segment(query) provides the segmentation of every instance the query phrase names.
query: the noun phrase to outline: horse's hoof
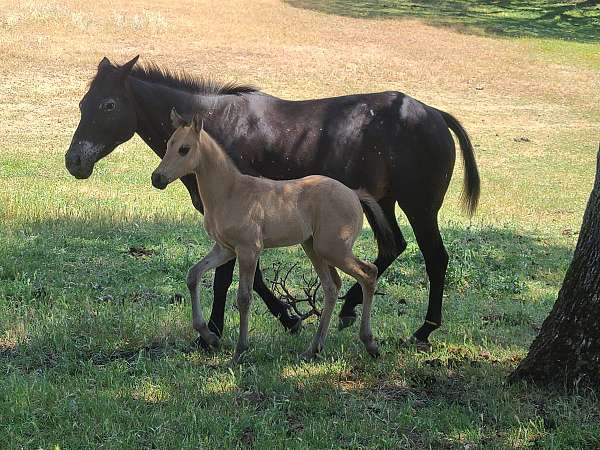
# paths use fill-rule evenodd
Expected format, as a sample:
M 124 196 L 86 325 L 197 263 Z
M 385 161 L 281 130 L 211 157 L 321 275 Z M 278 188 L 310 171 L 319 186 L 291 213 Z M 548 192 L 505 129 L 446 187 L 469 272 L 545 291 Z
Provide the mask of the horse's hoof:
M 356 316 L 340 316 L 339 320 L 338 329 L 342 330 L 349 327 L 353 325 L 356 320 Z
M 371 342 L 371 343 L 366 344 L 366 349 L 370 356 L 371 356 L 376 359 L 380 357 L 380 354 L 378 346 L 375 342 Z
M 401 345 L 405 348 L 414 348 L 420 352 L 427 353 L 431 351 L 432 347 L 429 341 L 424 341 L 419 339 L 413 335 Z
M 299 355 L 299 359 L 304 362 L 311 362 L 315 360 L 317 356 L 318 355 L 314 352 L 310 351 L 305 351 Z
M 232 366 L 236 366 L 240 364 L 246 353 L 246 349 L 242 349 L 244 350 L 236 350 L 233 355 L 230 364 Z
M 291 325 L 288 329 L 291 334 L 295 334 L 299 333 L 302 328 L 303 324 L 303 322 L 300 317 L 296 317 L 297 320 Z

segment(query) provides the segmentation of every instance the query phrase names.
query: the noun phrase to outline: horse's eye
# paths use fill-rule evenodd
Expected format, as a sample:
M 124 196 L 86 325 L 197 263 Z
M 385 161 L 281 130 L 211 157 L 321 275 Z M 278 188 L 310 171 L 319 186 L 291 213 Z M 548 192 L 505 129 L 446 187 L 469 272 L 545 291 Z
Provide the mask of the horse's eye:
M 102 109 L 105 111 L 110 112 L 115 110 L 116 106 L 115 102 L 111 100 L 109 100 L 102 104 Z
M 184 145 L 182 145 L 179 149 L 179 151 L 178 151 L 181 156 L 185 156 L 190 150 L 190 146 Z

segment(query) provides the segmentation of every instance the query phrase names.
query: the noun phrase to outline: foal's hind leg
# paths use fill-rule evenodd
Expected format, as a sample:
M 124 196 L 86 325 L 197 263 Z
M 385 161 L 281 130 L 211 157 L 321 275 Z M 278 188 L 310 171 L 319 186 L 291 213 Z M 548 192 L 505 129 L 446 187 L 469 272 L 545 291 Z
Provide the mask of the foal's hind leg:
M 378 271 L 378 276 L 380 276 L 406 248 L 407 244 L 399 227 L 395 213 L 395 208 L 396 200 L 391 197 L 380 200 L 379 203 L 394 235 L 396 246 L 396 255 L 387 255 L 384 250 L 378 247 L 378 255 L 374 263 L 377 267 Z M 363 296 L 359 282 L 355 283 L 346 293 L 343 297 L 345 300 L 339 314 L 339 329 L 343 329 L 352 325 L 356 318 L 355 306 L 362 302 Z M 373 219 L 367 213 L 367 218 L 370 224 Z
M 351 253 L 347 256 L 335 264 L 336 266 L 349 275 L 356 279 L 362 289 L 363 297 L 363 303 L 359 335 L 360 339 L 364 344 L 368 353 L 374 357 L 379 356 L 378 346 L 374 340 L 371 327 L 371 314 L 373 297 L 375 290 L 377 275 L 377 267 L 373 264 L 361 261 Z
M 329 326 L 339 290 L 341 285 L 341 281 L 334 267 L 329 266 L 323 259 L 314 252 L 311 239 L 302 244 L 306 253 L 309 257 L 320 279 L 324 295 L 324 305 L 318 327 L 317 331 L 309 347 L 301 356 L 303 360 L 308 361 L 314 359 L 317 354 L 323 349 Z
M 187 285 L 191 295 L 193 326 L 200 336 L 208 346 L 217 346 L 219 338 L 214 332 L 210 331 L 203 317 L 199 302 L 199 295 L 198 288 L 199 282 L 203 274 L 209 270 L 221 266 L 236 256 L 233 252 L 216 244 L 215 244 L 211 251 L 198 263 L 193 266 L 188 272 L 187 277 Z

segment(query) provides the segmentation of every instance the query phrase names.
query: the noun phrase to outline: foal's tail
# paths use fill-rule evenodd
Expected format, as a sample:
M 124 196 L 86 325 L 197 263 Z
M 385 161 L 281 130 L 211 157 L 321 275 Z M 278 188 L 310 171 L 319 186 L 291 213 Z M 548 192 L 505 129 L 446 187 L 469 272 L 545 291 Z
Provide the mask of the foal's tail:
M 461 200 L 464 209 L 471 218 L 477 209 L 480 193 L 480 179 L 474 153 L 474 150 L 469 137 L 467 133 L 458 120 L 450 114 L 440 110 L 438 110 L 443 117 L 448 127 L 454 132 L 458 139 L 462 153 L 464 165 L 464 173 L 463 190 L 461 194 Z
M 382 209 L 375 199 L 364 189 L 353 190 L 358 198 L 365 214 L 373 230 L 377 242 L 380 255 L 391 256 L 396 256 L 396 245 L 394 235 L 389 223 L 384 214 Z

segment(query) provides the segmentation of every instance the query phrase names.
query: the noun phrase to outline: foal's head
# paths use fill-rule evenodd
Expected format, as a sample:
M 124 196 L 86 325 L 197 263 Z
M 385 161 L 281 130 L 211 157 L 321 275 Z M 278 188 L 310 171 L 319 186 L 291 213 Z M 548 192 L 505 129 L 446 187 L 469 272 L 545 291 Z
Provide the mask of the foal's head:
M 202 120 L 198 114 L 193 117 L 191 123 L 182 118 L 173 107 L 171 114 L 172 125 L 176 129 L 167 143 L 167 149 L 165 155 L 157 168 L 152 175 L 152 182 L 153 186 L 159 189 L 165 189 L 167 185 L 183 176 L 193 173 L 200 161 L 200 149 L 201 143 L 200 136 L 203 130 L 203 125 Z

